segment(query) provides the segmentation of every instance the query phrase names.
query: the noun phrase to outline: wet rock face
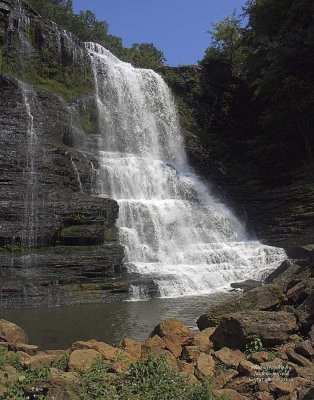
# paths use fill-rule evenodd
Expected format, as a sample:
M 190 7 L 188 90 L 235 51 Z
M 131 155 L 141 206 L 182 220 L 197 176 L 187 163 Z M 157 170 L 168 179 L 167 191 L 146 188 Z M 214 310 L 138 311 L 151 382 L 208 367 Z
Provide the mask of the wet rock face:
M 124 252 L 119 244 L 115 223 L 118 216 L 118 204 L 114 200 L 96 197 L 95 192 L 98 164 L 97 159 L 88 151 L 96 140 L 94 135 L 86 135 L 75 113 L 76 105 L 70 105 L 54 94 L 36 89 L 29 85 L 8 76 L 0 75 L 0 136 L 1 140 L 0 157 L 0 224 L 1 306 L 41 304 L 49 297 L 50 306 L 54 304 L 56 299 L 62 303 L 86 301 L 86 295 L 77 290 L 77 285 L 89 285 L 89 302 L 93 290 L 92 285 L 96 284 L 99 302 L 99 285 L 120 273 Z M 83 96 L 79 102 L 84 103 Z

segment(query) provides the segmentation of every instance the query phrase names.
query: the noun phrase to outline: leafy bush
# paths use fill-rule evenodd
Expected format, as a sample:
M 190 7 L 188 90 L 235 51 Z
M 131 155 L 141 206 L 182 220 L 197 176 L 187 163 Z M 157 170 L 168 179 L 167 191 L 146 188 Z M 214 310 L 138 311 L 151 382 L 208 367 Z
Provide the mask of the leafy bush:
M 157 356 L 150 354 L 146 359 L 133 363 L 130 367 L 126 375 L 118 375 L 110 374 L 105 364 L 100 360 L 96 361 L 90 370 L 81 373 L 81 384 L 78 395 L 81 400 L 110 400 L 114 399 L 123 400 L 210 400 L 210 390 L 208 382 L 203 384 L 196 385 L 192 385 L 188 382 L 187 378 L 175 372 L 167 365 L 165 355 Z

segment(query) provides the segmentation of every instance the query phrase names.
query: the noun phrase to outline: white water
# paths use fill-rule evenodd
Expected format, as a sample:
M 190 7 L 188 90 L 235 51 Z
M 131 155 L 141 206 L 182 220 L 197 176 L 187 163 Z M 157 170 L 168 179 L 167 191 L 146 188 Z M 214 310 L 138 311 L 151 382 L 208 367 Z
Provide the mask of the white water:
M 34 118 L 32 113 L 31 104 L 34 98 L 35 94 L 26 84 L 19 82 L 26 114 L 27 115 L 26 160 L 26 166 L 24 170 L 25 177 L 27 184 L 27 189 L 25 193 L 24 204 L 24 223 L 23 244 L 30 249 L 31 248 L 36 246 L 37 242 L 37 177 L 35 166 L 35 157 L 37 142 L 37 134 L 34 125 Z
M 91 43 L 87 43 L 93 68 L 99 116 L 100 135 L 99 140 L 99 155 L 101 167 L 99 178 L 99 191 L 102 196 L 116 199 L 121 207 L 118 223 L 121 243 L 125 246 L 126 254 L 125 261 L 129 272 L 141 274 L 141 283 L 145 278 L 156 283 L 161 297 L 173 297 L 209 293 L 233 282 L 250 278 L 258 278 L 265 270 L 278 264 L 286 256 L 282 250 L 265 246 L 256 241 L 249 241 L 244 228 L 226 206 L 219 202 L 209 193 L 208 189 L 192 171 L 187 162 L 175 104 L 169 89 L 160 76 L 151 70 L 135 69 L 129 64 L 122 62 L 101 46 Z M 132 285 L 131 293 L 134 299 L 146 297 L 146 289 Z

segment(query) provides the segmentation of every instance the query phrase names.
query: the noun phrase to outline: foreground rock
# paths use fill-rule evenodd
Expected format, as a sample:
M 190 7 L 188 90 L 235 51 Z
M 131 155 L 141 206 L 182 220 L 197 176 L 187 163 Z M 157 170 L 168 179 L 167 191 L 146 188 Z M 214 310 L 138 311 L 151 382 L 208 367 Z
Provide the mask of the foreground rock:
M 295 317 L 291 314 L 279 311 L 254 311 L 245 313 L 238 313 L 224 317 L 216 329 L 210 328 L 201 332 L 192 332 L 179 321 L 174 319 L 166 320 L 157 325 L 146 342 L 125 338 L 116 346 L 94 340 L 75 342 L 68 351 L 40 351 L 36 354 L 19 350 L 19 346 L 8 343 L 7 350 L 2 351 L 16 352 L 25 371 L 34 371 L 37 367 L 44 368 L 49 371 L 49 376 L 33 386 L 46 400 L 60 399 L 69 400 L 77 400 L 83 377 L 87 373 L 88 384 L 107 387 L 108 383 L 120 385 L 123 378 L 129 376 L 131 363 L 144 359 L 152 353 L 163 358 L 171 371 L 185 378 L 190 385 L 199 385 L 209 379 L 211 381 L 212 393 L 208 400 L 225 398 L 229 400 L 313 400 L 311 391 L 314 384 L 313 346 L 310 338 L 303 339 L 297 335 L 291 335 L 297 328 Z M 0 367 L 0 394 L 6 392 L 6 386 L 1 386 L 9 379 L 11 383 L 19 381 L 19 371 L 10 366 Z M 257 327 L 265 348 L 261 351 L 230 349 L 232 343 L 242 348 L 256 331 Z M 93 381 L 95 375 L 88 375 L 95 362 L 99 363 L 93 373 L 97 375 L 99 367 L 107 371 L 106 382 Z M 25 389 L 25 395 L 34 396 L 31 386 Z M 222 341 L 226 341 L 226 346 L 219 349 Z M 232 321 L 231 327 L 226 325 L 226 321 Z M 24 351 L 33 346 L 25 345 Z M 272 347 L 268 347 L 267 337 Z
M 211 337 L 211 339 L 216 347 L 229 347 L 244 350 L 255 338 L 259 338 L 265 346 L 270 347 L 285 343 L 289 340 L 289 336 L 297 331 L 296 319 L 293 314 L 282 312 L 252 311 L 249 313 L 243 312 L 231 314 L 223 317 L 218 327 Z
M 277 284 L 270 284 L 272 285 L 267 285 L 248 291 L 241 295 L 235 295 L 231 302 L 229 300 L 209 310 L 206 314 L 201 315 L 197 321 L 197 324 L 200 330 L 217 326 L 225 315 L 235 312 L 238 312 L 248 310 L 266 310 L 272 308 L 274 308 L 280 304 L 282 293 L 281 287 Z
M 23 329 L 15 324 L 5 320 L 1 319 L 0 322 L 0 341 L 6 342 L 10 342 L 12 344 L 27 344 L 28 340 L 27 335 Z

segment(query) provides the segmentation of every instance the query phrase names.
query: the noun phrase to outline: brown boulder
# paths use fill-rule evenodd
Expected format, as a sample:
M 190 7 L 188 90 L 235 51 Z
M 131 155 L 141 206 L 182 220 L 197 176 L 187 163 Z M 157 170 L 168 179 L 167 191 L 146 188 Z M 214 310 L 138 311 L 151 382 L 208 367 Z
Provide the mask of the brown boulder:
M 244 394 L 252 394 L 256 392 L 255 388 L 256 386 L 256 381 L 254 378 L 245 376 L 238 376 L 226 384 L 225 388 L 234 390 L 239 393 Z
M 103 359 L 110 361 L 117 361 L 117 359 L 132 362 L 136 359 L 125 351 L 114 347 L 102 342 L 99 342 L 95 340 L 91 340 L 85 342 L 81 341 L 75 342 L 72 346 L 72 350 L 83 349 L 92 349 L 96 351 L 101 355 Z
M 212 378 L 211 383 L 211 385 L 212 389 L 223 389 L 227 383 L 231 381 L 233 379 L 238 375 L 238 372 L 237 371 L 233 369 L 230 369 L 224 372 L 220 372 L 219 374 Z
M 216 358 L 226 365 L 230 367 L 237 368 L 240 362 L 245 360 L 246 359 L 245 354 L 238 350 L 232 350 L 226 347 L 225 347 L 220 350 L 215 352 L 214 355 Z
M 186 374 L 190 374 L 194 375 L 195 371 L 195 368 L 193 364 L 187 363 L 180 360 L 177 360 L 177 364 L 179 372 L 182 372 Z
M 178 340 L 174 337 L 170 337 L 166 336 L 162 338 L 164 339 L 163 340 L 165 345 L 165 349 L 172 353 L 174 356 L 174 357 L 178 358 L 181 355 L 182 351 L 182 347 Z
M 70 355 L 68 365 L 69 371 L 85 371 L 89 369 L 90 369 L 97 359 L 101 358 L 101 357 L 98 351 L 91 349 L 78 349 L 73 351 L 72 351 Z
M 274 400 L 274 398 L 270 393 L 266 392 L 259 392 L 255 394 L 254 395 L 253 400 Z
M 215 370 L 215 363 L 211 355 L 205 353 L 201 353 L 197 359 L 196 368 L 195 374 L 197 378 L 202 380 L 207 378 L 211 378 L 214 374 Z
M 216 348 L 229 347 L 244 350 L 251 341 L 257 337 L 261 340 L 264 346 L 270 347 L 284 343 L 288 341 L 290 335 L 295 332 L 297 328 L 295 317 L 291 314 L 283 312 L 252 311 L 250 312 L 241 312 L 228 315 L 222 318 L 221 322 L 215 331 L 211 338 Z
M 222 389 L 220 390 L 214 390 L 213 393 L 214 397 L 218 399 L 225 398 L 226 398 L 229 400 L 247 400 L 249 399 L 245 396 L 241 394 L 240 394 L 234 390 L 230 389 Z
M 209 337 L 214 333 L 215 328 L 208 328 L 200 332 L 195 333 L 191 345 L 199 347 L 200 351 L 203 352 L 208 352 L 213 346 L 213 344 Z
M 194 335 L 190 329 L 186 327 L 183 323 L 178 320 L 174 319 L 169 319 L 163 321 L 155 327 L 153 331 L 151 336 L 157 335 L 162 338 L 166 336 L 168 337 L 172 337 L 182 345 L 189 344 L 193 338 Z
M 262 352 L 255 352 L 250 354 L 248 358 L 248 360 L 256 364 L 260 364 L 259 365 L 264 362 L 266 362 L 269 360 L 269 356 L 268 352 L 264 351 L 260 351 Z
M 246 376 L 256 376 L 257 372 L 261 368 L 257 366 L 249 361 L 245 360 L 240 362 L 237 369 L 240 374 Z
M 301 355 L 311 360 L 314 356 L 314 349 L 312 345 L 310 340 L 305 340 L 307 341 L 304 341 L 300 344 L 296 346 L 295 351 Z
M 1 319 L 0 322 L 0 341 L 8 342 L 12 344 L 21 343 L 27 344 L 28 342 L 28 338 L 25 332 L 22 328 L 15 324 L 11 322 Z
M 199 347 L 195 346 L 185 346 L 182 353 L 182 359 L 187 361 L 191 363 L 196 363 L 197 360 L 200 354 L 200 350 Z
M 288 349 L 287 351 L 287 355 L 289 359 L 289 360 L 298 365 L 305 367 L 310 366 L 308 367 L 312 366 L 312 363 L 308 359 L 297 353 L 292 349 Z
M 25 344 L 26 343 L 18 343 L 14 344 L 10 344 L 9 347 L 10 350 L 15 352 L 20 351 L 32 356 L 36 355 L 38 351 L 38 346 Z
M 45 354 L 44 352 L 40 352 L 35 355 L 36 356 L 21 357 L 21 361 L 24 368 L 37 369 L 35 368 L 42 367 L 49 367 L 53 365 L 55 363 L 61 360 L 64 357 L 61 355 Z M 19 355 L 21 355 L 21 352 L 18 352 Z
M 75 389 L 80 385 L 79 376 L 74 372 L 62 372 L 55 368 L 51 368 L 50 371 L 49 384 L 53 386 L 69 387 Z
M 137 360 L 141 358 L 142 344 L 142 342 L 137 340 L 131 339 L 124 339 L 119 343 L 119 347 L 126 351 L 129 354 Z

